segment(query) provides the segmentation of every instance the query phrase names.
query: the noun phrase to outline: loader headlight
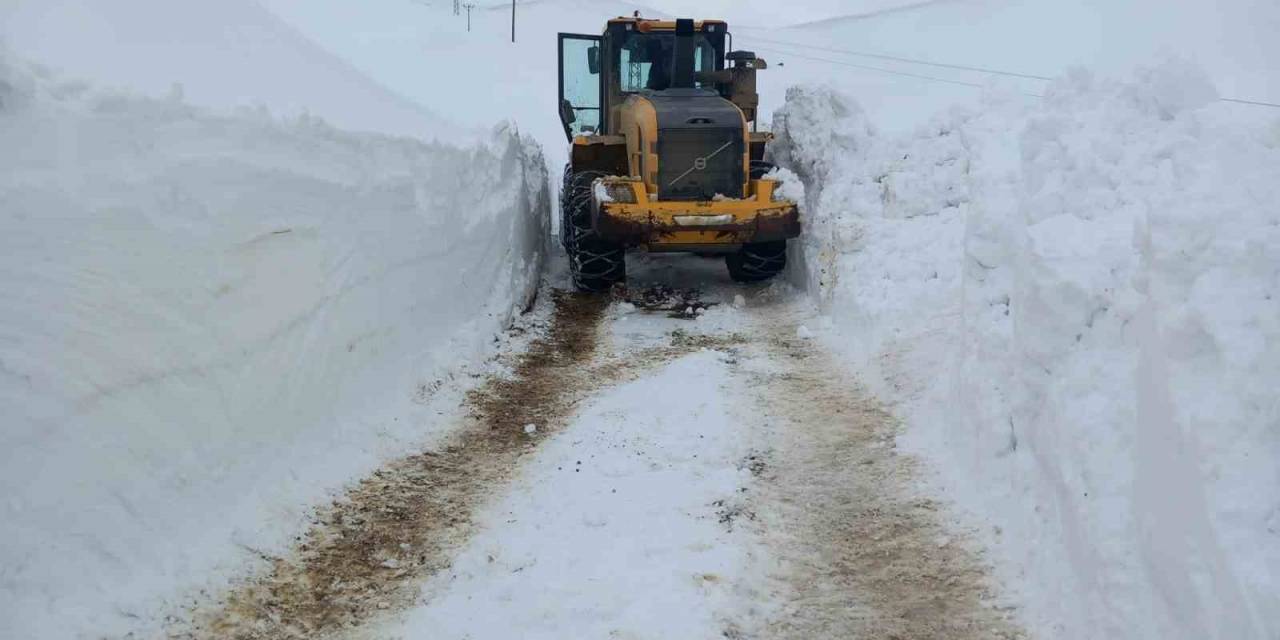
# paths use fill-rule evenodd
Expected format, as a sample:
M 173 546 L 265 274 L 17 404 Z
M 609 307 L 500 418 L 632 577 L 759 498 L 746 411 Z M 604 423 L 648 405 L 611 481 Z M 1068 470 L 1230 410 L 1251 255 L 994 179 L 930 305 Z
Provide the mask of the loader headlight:
M 600 180 L 595 183 L 594 193 L 596 200 L 602 203 L 614 202 L 628 204 L 637 204 L 636 195 L 630 182 L 621 182 Z
M 684 226 L 719 226 L 732 224 L 735 217 L 731 214 L 722 214 L 720 215 L 681 215 L 673 216 L 674 221 L 677 225 Z

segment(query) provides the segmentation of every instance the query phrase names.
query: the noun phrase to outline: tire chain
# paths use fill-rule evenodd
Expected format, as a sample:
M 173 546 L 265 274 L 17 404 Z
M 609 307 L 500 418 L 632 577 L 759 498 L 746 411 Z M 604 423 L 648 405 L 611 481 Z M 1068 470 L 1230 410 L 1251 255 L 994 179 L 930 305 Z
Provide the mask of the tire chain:
M 592 202 L 592 186 L 595 180 L 606 176 L 603 172 L 587 171 L 574 174 L 566 167 L 562 197 L 562 239 L 571 263 L 571 271 L 575 284 L 581 288 L 597 290 L 600 284 L 610 284 L 621 279 L 617 272 L 625 270 L 625 266 L 619 266 L 619 254 L 621 249 L 598 237 L 590 226 L 589 213 Z

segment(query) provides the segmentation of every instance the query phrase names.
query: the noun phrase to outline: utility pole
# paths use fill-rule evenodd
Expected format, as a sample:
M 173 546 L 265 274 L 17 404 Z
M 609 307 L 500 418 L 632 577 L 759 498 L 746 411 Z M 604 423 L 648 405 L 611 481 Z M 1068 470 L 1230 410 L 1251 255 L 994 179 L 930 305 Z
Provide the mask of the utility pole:
M 468 3 L 463 5 L 467 12 L 467 31 L 471 33 L 471 11 L 476 5 L 472 3 Z
M 516 0 L 512 0 L 511 27 L 511 41 L 513 44 L 516 40 Z

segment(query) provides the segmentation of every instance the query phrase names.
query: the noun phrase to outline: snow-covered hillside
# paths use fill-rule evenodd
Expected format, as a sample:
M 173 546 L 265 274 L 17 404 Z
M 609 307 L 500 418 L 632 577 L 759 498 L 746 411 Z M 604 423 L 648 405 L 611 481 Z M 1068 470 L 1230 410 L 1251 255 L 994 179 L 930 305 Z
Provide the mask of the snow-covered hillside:
M 179 93 L 154 99 L 97 89 L 0 57 L 0 303 L 0 489 L 0 636 L 7 638 L 103 637 L 132 631 L 185 590 L 214 584 L 237 571 L 254 553 L 270 553 L 289 541 L 310 506 L 404 445 L 431 436 L 435 411 L 422 406 L 446 378 L 490 351 L 493 337 L 529 300 L 539 279 L 550 206 L 541 151 L 506 124 L 466 148 L 338 130 L 312 117 L 278 119 L 254 108 L 223 115 L 188 105 Z
M 458 140 L 453 126 L 422 103 L 410 101 L 371 80 L 343 59 L 321 48 L 253 0 L 220 0 L 216 2 L 159 2 L 155 0 L 6 0 L 0 3 L 0 35 L 13 53 L 77 79 L 90 79 L 97 85 L 161 95 L 177 88 L 191 104 L 222 109 L 262 106 L 286 116 L 315 115 L 341 128 L 433 139 Z M 477 125 L 485 129 L 499 120 L 494 118 Z
M 952 110 L 907 135 L 880 133 L 854 99 L 825 88 L 794 89 L 776 118 L 775 159 L 799 172 L 808 184 L 808 228 L 795 254 L 805 282 L 830 320 L 825 335 L 887 397 L 897 399 L 908 425 L 902 442 L 935 462 L 937 488 L 957 500 L 994 549 L 993 558 L 1005 582 L 1018 585 L 1034 627 L 1055 638 L 1273 638 L 1279 633 L 1280 505 L 1274 490 L 1280 473 L 1280 421 L 1274 388 L 1280 366 L 1280 128 L 1247 126 L 1211 108 L 1217 94 L 1212 82 L 1192 64 L 1174 61 L 1141 71 L 1126 83 L 1077 70 L 1051 86 L 1043 103 L 1029 104 L 1021 95 L 990 93 L 974 108 Z
M 522 0 L 517 3 L 516 42 L 511 42 L 511 8 L 509 3 L 480 4 L 472 12 L 469 32 L 465 12 L 454 17 L 450 2 L 412 2 L 408 0 L 371 0 L 359 3 L 336 0 L 262 0 L 280 18 L 386 86 L 421 103 L 455 121 L 471 125 L 518 117 L 523 128 L 544 145 L 550 164 L 560 168 L 567 157 L 567 144 L 557 114 L 557 77 L 556 36 L 559 32 L 600 34 L 609 18 L 637 12 L 649 17 L 679 16 L 729 19 L 738 49 L 765 44 L 752 39 L 755 35 L 789 25 L 850 15 L 882 15 L 882 11 L 921 4 L 916 0 L 868 0 L 852 3 L 835 0 L 806 0 L 790 3 L 784 13 L 773 3 L 679 0 L 632 2 L 613 0 Z M 771 69 L 760 77 L 769 83 L 762 97 L 767 121 L 771 109 L 780 104 L 787 85 L 810 78 L 806 73 L 829 73 L 828 65 L 795 61 L 784 69 Z M 848 73 L 836 73 L 835 82 L 850 81 Z M 922 113 L 929 114 L 939 105 L 930 102 Z M 918 93 L 919 85 L 912 83 L 905 88 Z M 967 96 L 971 92 L 964 88 L 955 96 Z M 902 89 L 895 81 L 885 86 Z
M 522 128 L 543 144 L 553 167 L 564 163 L 566 144 L 556 111 L 556 33 L 600 33 L 607 19 L 619 15 L 720 17 L 729 20 L 736 48 L 754 50 L 774 64 L 760 75 L 762 123 L 782 104 L 787 88 L 799 84 L 829 84 L 857 97 L 879 128 L 908 131 L 955 104 L 977 105 L 985 85 L 996 81 L 1026 94 L 1043 94 L 1047 81 L 886 59 L 878 55 L 1055 78 L 1075 64 L 1121 72 L 1171 51 L 1189 58 L 1209 71 L 1224 96 L 1280 102 L 1273 62 L 1280 52 L 1272 33 L 1280 26 L 1280 12 L 1266 0 L 1195 0 L 1173 4 L 1156 0 L 1057 2 L 1050 0 L 796 0 L 782 8 L 772 2 L 655 0 L 639 3 L 610 0 L 541 0 L 517 3 L 517 41 L 511 44 L 509 3 L 480 4 L 473 12 L 470 33 L 465 15 L 453 16 L 450 2 L 295 0 L 262 0 L 279 17 L 384 85 L 460 123 L 479 126 L 501 119 L 519 118 Z M 1251 107 L 1233 112 L 1239 117 L 1256 117 L 1259 111 Z
M 984 87 L 994 83 L 1032 98 L 1043 94 L 1051 81 L 1077 65 L 1119 76 L 1173 54 L 1190 60 L 1207 72 L 1223 97 L 1280 103 L 1280 77 L 1273 62 L 1280 56 L 1280 42 L 1272 36 L 1280 26 L 1280 6 L 1269 0 L 1184 0 L 1173 3 L 1156 0 L 1085 0 L 1065 3 L 1054 0 L 946 0 L 898 3 L 896 10 L 867 11 L 861 3 L 848 3 L 843 15 L 794 26 L 743 24 L 734 29 L 737 46 L 754 50 L 774 64 L 761 78 L 762 110 L 767 113 L 780 106 L 787 88 L 799 84 L 827 84 L 856 97 L 881 130 L 909 131 L 925 123 L 932 115 L 956 104 L 978 106 Z M 1268 117 L 1268 111 L 1238 105 L 1230 111 L 1238 118 Z M 874 8 L 889 9 L 893 3 L 880 2 Z
M 541 143 L 557 176 L 567 157 L 568 144 L 558 118 L 556 33 L 561 32 L 600 34 L 607 19 L 641 10 L 647 15 L 662 15 L 648 6 L 613 0 L 560 0 L 520 3 L 516 43 L 511 43 L 510 4 L 481 4 L 471 12 L 471 31 L 467 31 L 467 15 L 453 16 L 448 2 L 417 3 L 406 0 L 374 0 L 358 3 L 336 0 L 297 2 L 293 0 L 264 0 L 264 4 L 287 21 L 379 82 L 431 108 L 451 120 L 472 126 L 518 117 L 522 129 Z

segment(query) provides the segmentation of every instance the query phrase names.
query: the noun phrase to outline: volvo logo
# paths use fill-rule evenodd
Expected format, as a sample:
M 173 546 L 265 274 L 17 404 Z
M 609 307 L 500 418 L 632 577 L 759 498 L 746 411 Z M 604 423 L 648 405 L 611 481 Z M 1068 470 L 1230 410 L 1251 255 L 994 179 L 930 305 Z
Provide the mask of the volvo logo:
M 669 183 L 667 188 L 669 189 L 677 183 L 695 171 L 703 171 L 707 168 L 709 160 L 713 158 L 726 149 L 733 145 L 732 139 L 716 150 L 706 156 L 697 158 L 694 162 L 692 167 Z

